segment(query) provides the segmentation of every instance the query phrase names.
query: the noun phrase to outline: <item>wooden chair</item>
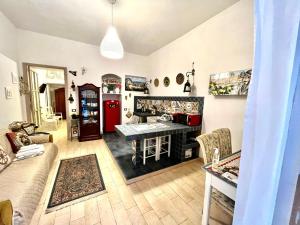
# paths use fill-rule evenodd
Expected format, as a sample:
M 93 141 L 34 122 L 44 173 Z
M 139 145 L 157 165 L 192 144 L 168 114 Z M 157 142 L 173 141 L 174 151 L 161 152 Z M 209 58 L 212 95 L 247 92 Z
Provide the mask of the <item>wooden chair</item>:
M 215 133 L 211 133 L 209 134 L 205 134 L 201 135 L 196 138 L 200 145 L 203 154 L 204 162 L 205 164 L 210 163 L 212 162 L 213 152 L 214 148 L 218 148 L 220 151 L 220 155 L 221 157 L 225 155 L 225 152 L 221 152 L 225 149 L 221 147 L 220 141 L 219 134 Z M 214 188 L 212 190 L 212 198 L 220 208 L 221 208 L 228 213 L 228 214 L 233 215 L 234 207 L 234 201 L 225 195 Z
M 219 138 L 221 158 L 223 158 L 232 154 L 231 134 L 230 129 L 226 128 L 222 128 L 215 130 L 211 133 L 213 133 L 217 134 Z

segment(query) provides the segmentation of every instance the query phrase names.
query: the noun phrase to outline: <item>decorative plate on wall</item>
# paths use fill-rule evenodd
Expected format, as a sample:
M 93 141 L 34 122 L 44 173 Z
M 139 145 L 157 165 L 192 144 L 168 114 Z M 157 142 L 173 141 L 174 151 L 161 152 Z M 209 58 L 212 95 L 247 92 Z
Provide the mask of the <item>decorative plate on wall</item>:
M 156 87 L 160 86 L 159 85 L 159 79 L 157 77 L 154 81 L 155 88 Z
M 170 82 L 170 81 L 169 77 L 165 77 L 163 81 L 164 82 L 164 86 L 167 87 L 169 86 Z
M 176 77 L 176 80 L 177 84 L 181 85 L 184 81 L 184 75 L 182 73 L 178 73 Z

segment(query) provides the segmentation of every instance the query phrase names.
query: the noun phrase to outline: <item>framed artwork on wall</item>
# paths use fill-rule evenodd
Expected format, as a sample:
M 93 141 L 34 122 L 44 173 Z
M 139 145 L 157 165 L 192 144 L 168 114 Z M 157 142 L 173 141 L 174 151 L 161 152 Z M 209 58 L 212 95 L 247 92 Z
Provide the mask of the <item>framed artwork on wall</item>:
M 135 76 L 129 75 L 125 75 L 125 90 L 128 91 L 137 91 L 144 92 L 146 85 L 146 77 Z
M 248 93 L 249 86 L 251 78 L 252 73 L 252 69 L 245 69 L 247 70 L 229 71 L 231 72 L 218 73 L 210 75 L 209 88 L 209 94 L 212 95 L 218 96 L 219 95 L 237 95 L 246 96 Z
M 19 79 L 17 74 L 16 74 L 12 72 L 11 71 L 12 84 L 17 84 Z
M 5 87 L 5 93 L 6 99 L 12 99 L 13 97 L 13 92 L 11 88 L 12 87 Z

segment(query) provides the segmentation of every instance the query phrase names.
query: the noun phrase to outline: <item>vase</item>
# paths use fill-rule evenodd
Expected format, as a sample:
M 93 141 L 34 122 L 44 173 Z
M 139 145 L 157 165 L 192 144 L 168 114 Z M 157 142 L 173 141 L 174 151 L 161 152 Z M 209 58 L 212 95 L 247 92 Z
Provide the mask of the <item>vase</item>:
M 118 87 L 116 88 L 115 89 L 115 93 L 120 93 L 120 89 Z
M 103 88 L 103 93 L 108 93 L 108 89 L 105 85 Z

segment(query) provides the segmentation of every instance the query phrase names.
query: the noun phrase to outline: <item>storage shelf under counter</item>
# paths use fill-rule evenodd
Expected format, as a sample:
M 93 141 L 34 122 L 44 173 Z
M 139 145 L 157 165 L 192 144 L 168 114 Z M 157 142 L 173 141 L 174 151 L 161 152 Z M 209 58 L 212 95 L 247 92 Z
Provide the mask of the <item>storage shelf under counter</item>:
M 188 149 L 192 149 L 192 154 L 191 158 L 196 158 L 199 154 L 199 144 L 194 142 L 190 142 L 190 140 L 187 140 L 187 134 L 192 132 L 196 135 L 200 135 L 201 131 L 201 126 L 189 126 L 181 124 L 169 122 L 163 122 L 159 123 L 152 123 L 146 124 L 144 123 L 140 124 L 136 124 L 116 125 L 116 131 L 127 141 L 135 141 L 135 151 L 133 151 L 133 161 L 134 165 L 142 164 L 142 157 L 144 146 L 144 142 L 148 139 L 170 135 L 171 151 L 171 157 L 173 157 L 180 162 L 182 162 L 191 159 L 186 157 L 184 152 Z

